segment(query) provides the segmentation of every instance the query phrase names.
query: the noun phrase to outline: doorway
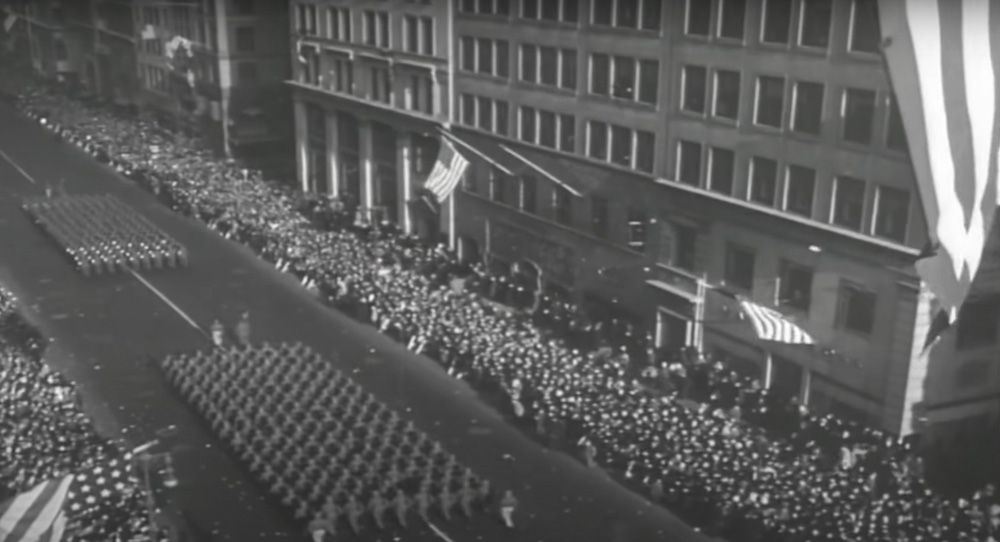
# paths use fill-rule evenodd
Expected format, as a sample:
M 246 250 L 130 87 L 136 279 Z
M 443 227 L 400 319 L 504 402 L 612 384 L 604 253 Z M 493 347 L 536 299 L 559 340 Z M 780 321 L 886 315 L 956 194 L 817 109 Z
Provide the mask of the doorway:
M 669 352 L 678 352 L 684 347 L 690 345 L 691 335 L 691 329 L 690 322 L 686 319 L 675 313 L 661 307 L 657 311 L 655 343 L 656 348 L 665 350 Z

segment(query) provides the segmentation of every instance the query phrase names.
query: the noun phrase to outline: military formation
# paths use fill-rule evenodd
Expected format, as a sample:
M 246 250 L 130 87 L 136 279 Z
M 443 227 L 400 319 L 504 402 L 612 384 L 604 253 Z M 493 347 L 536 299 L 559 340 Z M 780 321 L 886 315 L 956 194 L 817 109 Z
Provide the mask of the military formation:
M 202 415 L 254 475 L 297 519 L 308 521 L 309 530 L 319 540 L 345 526 L 358 534 L 370 528 L 385 529 L 390 520 L 403 529 L 415 518 L 427 520 L 432 513 L 447 520 L 459 514 L 469 517 L 486 506 L 491 492 L 490 484 L 467 468 L 437 442 L 369 394 L 316 353 L 300 343 L 264 344 L 256 346 L 234 345 L 165 358 L 161 364 L 169 380 Z
M 23 203 L 23 208 L 39 226 L 53 238 L 70 258 L 77 269 L 87 276 L 116 273 L 129 269 L 156 269 L 181 267 L 188 265 L 188 253 L 186 248 L 116 197 L 109 195 L 57 195 L 50 197 L 27 200 Z

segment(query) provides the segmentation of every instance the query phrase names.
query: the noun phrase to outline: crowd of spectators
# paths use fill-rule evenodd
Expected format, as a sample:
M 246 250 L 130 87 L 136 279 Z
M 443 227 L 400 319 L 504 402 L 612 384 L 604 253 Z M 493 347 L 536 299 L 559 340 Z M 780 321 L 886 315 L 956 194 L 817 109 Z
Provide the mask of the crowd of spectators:
M 196 141 L 167 134 L 149 119 L 127 117 L 69 100 L 57 93 L 37 87 L 21 95 L 20 107 L 89 142 L 100 159 L 153 192 L 176 211 L 201 219 L 216 231 L 250 246 L 281 269 L 295 274 L 333 305 L 441 363 L 453 375 L 467 379 L 485 393 L 503 397 L 511 412 L 549 442 L 578 443 L 587 462 L 611 471 L 695 525 L 734 542 L 770 542 L 991 540 L 997 537 L 1000 511 L 991 485 L 963 497 L 945 496 L 928 487 L 912 443 L 829 416 L 817 416 L 698 355 L 671 356 L 662 370 L 634 371 L 640 353 L 649 346 L 627 326 L 619 326 L 619 345 L 590 323 L 562 324 L 568 334 L 597 337 L 593 343 L 569 340 L 536 314 L 543 303 L 514 302 L 533 314 L 497 308 L 498 288 L 483 288 L 488 272 L 468 269 L 443 247 L 426 245 L 385 225 L 355 220 L 342 206 L 310 201 L 257 172 L 211 155 Z M 455 279 L 463 275 L 473 287 L 455 287 Z
M 10 292 L 0 288 L 0 503 L 42 483 L 69 474 L 85 473 L 87 469 L 127 457 L 120 446 L 98 435 L 81 408 L 74 384 L 42 362 L 45 341 L 19 313 L 16 300 Z M 145 494 L 134 478 L 124 476 L 120 487 L 96 500 L 87 502 L 80 489 L 71 484 L 69 500 L 75 500 L 73 494 L 80 494 L 82 505 L 69 510 L 65 540 L 82 542 L 137 541 L 157 540 L 151 533 Z

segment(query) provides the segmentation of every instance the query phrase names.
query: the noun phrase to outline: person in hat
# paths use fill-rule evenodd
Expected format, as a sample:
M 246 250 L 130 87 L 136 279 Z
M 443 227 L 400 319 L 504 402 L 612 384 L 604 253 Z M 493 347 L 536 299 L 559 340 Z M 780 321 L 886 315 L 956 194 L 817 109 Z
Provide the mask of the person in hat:
M 507 528 L 514 528 L 513 515 L 519 502 L 511 490 L 506 490 L 500 501 L 500 514 L 503 522 Z

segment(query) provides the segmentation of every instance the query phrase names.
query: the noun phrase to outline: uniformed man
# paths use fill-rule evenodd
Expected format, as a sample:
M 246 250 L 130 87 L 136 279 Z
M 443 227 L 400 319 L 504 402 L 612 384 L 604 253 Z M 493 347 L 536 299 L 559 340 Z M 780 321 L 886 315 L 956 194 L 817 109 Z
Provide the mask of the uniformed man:
M 352 531 L 356 534 L 360 534 L 361 528 L 361 518 L 364 512 L 364 508 L 357 500 L 353 494 L 349 498 L 347 505 L 347 518 Z
M 244 311 L 234 328 L 234 333 L 238 342 L 242 346 L 249 346 L 250 342 L 250 326 L 249 313 L 248 311 Z
M 404 529 L 407 525 L 407 519 L 406 521 L 407 514 L 410 504 L 409 500 L 402 490 L 397 490 L 392 502 L 397 521 Z
M 370 499 L 369 508 L 374 521 L 374 522 L 379 529 L 384 529 L 384 515 L 388 504 L 385 500 L 380 492 L 375 491 Z
M 221 322 L 217 319 L 211 324 L 211 335 L 213 343 L 218 347 L 222 347 L 224 343 L 224 328 Z
M 511 490 L 506 490 L 500 502 L 500 510 L 501 518 L 506 526 L 509 528 L 514 528 L 513 515 L 518 502 Z

